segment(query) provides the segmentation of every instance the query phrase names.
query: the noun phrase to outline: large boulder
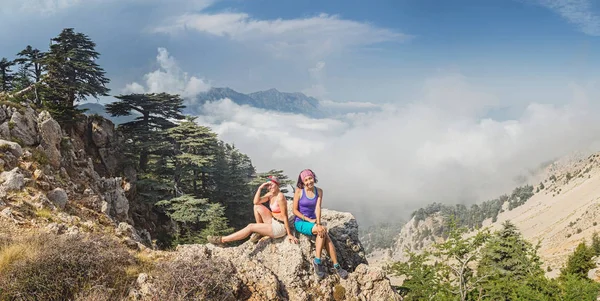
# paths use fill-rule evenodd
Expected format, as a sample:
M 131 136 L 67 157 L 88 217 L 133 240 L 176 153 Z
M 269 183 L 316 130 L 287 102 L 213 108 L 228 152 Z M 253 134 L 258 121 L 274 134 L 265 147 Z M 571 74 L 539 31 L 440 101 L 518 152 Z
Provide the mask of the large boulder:
M 23 152 L 22 148 L 18 143 L 4 140 L 0 140 L 0 151 L 4 152 L 9 151 L 13 156 L 17 157 L 17 158 L 22 156 Z
M 37 120 L 35 111 L 32 108 L 28 107 L 23 110 L 14 112 L 8 124 L 11 136 L 17 139 L 27 146 L 32 146 L 36 145 L 39 141 L 37 125 Z
M 68 201 L 68 196 L 65 190 L 61 188 L 55 188 L 55 189 L 47 193 L 47 196 L 50 201 L 57 207 L 61 209 L 64 209 Z
M 25 181 L 23 175 L 19 172 L 19 168 L 15 167 L 14 169 L 0 173 L 0 198 L 6 197 L 7 193 L 11 191 L 17 191 L 21 190 L 24 186 Z
M 41 139 L 41 144 L 50 164 L 55 168 L 59 168 L 60 166 L 61 153 L 60 152 L 60 144 L 62 136 L 61 128 L 57 121 L 53 119 L 48 111 L 44 111 L 39 114 L 38 119 L 39 131 Z
M 285 237 L 277 239 L 264 238 L 256 244 L 247 241 L 238 246 L 221 247 L 210 244 L 204 245 L 179 245 L 174 258 L 181 259 L 191 259 L 200 254 L 204 257 L 224 260 L 233 264 L 236 268 L 236 277 L 241 279 L 241 283 L 251 294 L 251 300 L 342 300 L 402 300 L 391 286 L 389 280 L 381 269 L 368 266 L 363 249 L 358 238 L 358 229 L 356 221 L 351 214 L 327 210 L 322 210 L 322 220 L 327 222 L 329 234 L 336 247 L 339 263 L 350 272 L 346 279 L 341 279 L 335 272 L 325 249 L 322 256 L 327 269 L 327 275 L 319 280 L 315 275 L 311 262 L 315 254 L 314 240 L 302 234 L 294 233 L 299 239 L 299 244 L 290 243 Z M 294 218 L 290 215 L 290 222 Z M 234 288 L 235 291 L 243 288 Z
M 128 217 L 129 207 L 129 202 L 125 195 L 125 192 L 121 186 L 121 178 L 103 178 L 99 180 L 100 184 L 100 189 L 105 200 L 103 211 L 118 221 L 129 221 L 129 215 Z

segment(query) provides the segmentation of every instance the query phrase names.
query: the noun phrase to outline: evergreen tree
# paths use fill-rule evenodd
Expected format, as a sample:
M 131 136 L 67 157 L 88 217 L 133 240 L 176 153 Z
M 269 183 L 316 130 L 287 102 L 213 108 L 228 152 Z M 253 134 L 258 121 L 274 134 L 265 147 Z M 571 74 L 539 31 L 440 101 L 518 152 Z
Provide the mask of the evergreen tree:
M 202 239 L 202 243 L 206 243 L 206 237 L 210 235 L 221 235 L 219 236 L 227 235 L 233 232 L 234 228 L 230 227 L 227 219 L 224 215 L 224 209 L 222 205 L 214 203 L 210 203 L 205 212 L 204 220 L 209 224 L 201 231 L 200 235 Z
M 587 279 L 582 278 L 574 274 L 566 274 L 562 279 L 561 285 L 562 295 L 560 301 L 592 301 L 597 300 L 600 290 L 600 284 Z
M 41 81 L 43 72 L 43 66 L 42 61 L 44 57 L 45 53 L 29 45 L 26 48 L 17 54 L 18 57 L 15 61 L 23 66 L 27 71 L 27 75 L 31 78 L 33 82 L 38 83 Z
M 567 260 L 566 265 L 561 271 L 560 278 L 564 279 L 567 275 L 571 274 L 582 279 L 588 278 L 587 277 L 589 270 L 595 267 L 595 263 L 591 260 L 594 255 L 594 252 L 592 248 L 588 247 L 584 241 L 579 244 L 573 254 L 571 254 Z
M 105 105 L 105 110 L 113 116 L 127 116 L 131 115 L 133 110 L 142 114 L 132 121 L 119 125 L 119 128 L 127 138 L 131 139 L 130 151 L 130 156 L 137 157 L 138 164 L 137 166 L 139 171 L 147 171 L 149 158 L 149 155 L 153 153 L 159 153 L 162 148 L 160 144 L 166 142 L 166 136 L 156 135 L 163 131 L 176 126 L 176 124 L 170 119 L 181 120 L 185 118 L 180 112 L 184 108 L 182 99 L 177 95 L 173 95 L 165 93 L 152 93 L 148 94 L 133 94 L 116 96 L 119 101 Z
M 292 185 L 296 182 L 288 178 L 288 176 L 283 173 L 283 170 L 277 170 L 273 169 L 266 172 L 259 173 L 254 176 L 253 180 L 249 184 L 251 188 L 259 186 L 266 181 L 268 176 L 274 176 L 278 178 L 280 182 L 280 190 L 284 195 L 290 193 L 290 191 L 287 187 L 288 185 Z M 293 196 L 286 195 L 286 200 L 292 200 Z M 291 192 L 295 191 L 293 188 Z
M 4 92 L 8 92 L 12 90 L 13 84 L 14 74 L 13 76 L 12 71 L 10 68 L 15 64 L 14 61 L 11 61 L 3 57 L 0 61 L 0 91 Z
M 222 235 L 231 233 L 233 229 L 227 225 L 227 220 L 224 216 L 223 207 L 219 204 L 209 203 L 207 199 L 199 199 L 189 195 L 183 195 L 178 197 L 158 202 L 155 204 L 164 209 L 167 215 L 179 225 L 179 230 L 176 236 L 175 243 L 206 243 L 206 235 Z
M 235 146 L 219 141 L 214 162 L 209 169 L 210 177 L 207 181 L 209 186 L 210 195 L 209 199 L 224 205 L 226 216 L 230 221 L 233 226 L 237 229 L 242 227 L 254 220 L 252 197 L 256 187 L 250 187 L 249 184 L 255 173 L 255 169 L 249 157 L 238 150 Z
M 185 120 L 174 127 L 167 130 L 167 135 L 173 144 L 174 150 L 174 181 L 176 186 L 186 191 L 190 191 L 196 196 L 207 196 L 205 184 L 199 187 L 198 183 L 204 184 L 202 179 L 208 165 L 214 160 L 217 143 L 216 134 L 212 132 L 208 127 L 201 126 L 195 123 L 196 117 L 191 117 L 187 116 Z
M 407 250 L 409 258 L 406 262 L 396 262 L 386 269 L 391 273 L 397 276 L 405 276 L 402 287 L 405 292 L 402 299 L 406 301 L 431 300 L 450 300 L 453 295 L 449 293 L 452 290 L 448 283 L 443 280 L 440 274 L 439 265 L 428 263 L 431 254 L 425 251 L 421 254 L 416 254 Z
M 531 244 L 522 237 L 515 225 L 508 221 L 503 223 L 503 228 L 494 234 L 482 250 L 482 257 L 478 265 L 477 274 L 488 276 L 482 284 L 482 294 L 491 300 L 535 300 L 527 298 L 533 298 L 538 295 L 536 292 L 542 292 L 548 287 L 537 251 Z M 551 294 L 548 291 L 546 295 Z
M 95 97 L 108 95 L 109 90 L 106 86 L 110 80 L 104 76 L 105 72 L 95 61 L 99 58 L 99 53 L 95 51 L 96 44 L 86 35 L 82 33 L 76 33 L 73 28 L 65 28 L 59 35 L 51 40 L 53 42 L 48 53 L 44 57 L 42 61 L 47 68 L 46 88 L 44 93 L 47 107 L 61 122 L 69 124 L 73 122 L 79 112 L 75 107 L 75 103 L 85 99 L 89 96 Z

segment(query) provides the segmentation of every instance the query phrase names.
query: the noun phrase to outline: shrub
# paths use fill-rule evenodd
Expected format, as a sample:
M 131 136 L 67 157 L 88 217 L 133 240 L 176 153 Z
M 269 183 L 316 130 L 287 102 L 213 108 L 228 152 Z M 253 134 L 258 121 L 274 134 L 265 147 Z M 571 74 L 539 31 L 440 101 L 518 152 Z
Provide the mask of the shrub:
M 0 300 L 73 300 L 75 296 L 87 296 L 89 288 L 107 288 L 102 294 L 112 299 L 117 299 L 126 295 L 128 286 L 135 278 L 126 276 L 125 270 L 127 266 L 135 263 L 133 258 L 122 245 L 112 240 L 95 235 L 90 237 L 60 236 L 46 234 L 26 238 L 8 244 L 0 250 L 2 260 L 0 278 Z
M 233 300 L 244 299 L 237 295 L 240 293 L 231 289 L 236 287 L 240 280 L 236 277 L 233 266 L 228 262 L 215 259 L 196 258 L 192 259 L 178 259 L 161 263 L 156 267 L 154 284 L 155 290 L 150 299 L 155 300 Z
M 32 159 L 39 164 L 43 166 L 49 163 L 49 161 L 45 153 L 37 148 L 32 150 Z
M 338 301 L 345 300 L 345 295 L 346 291 L 344 287 L 342 285 L 338 284 L 336 285 L 335 285 L 333 294 L 334 300 Z

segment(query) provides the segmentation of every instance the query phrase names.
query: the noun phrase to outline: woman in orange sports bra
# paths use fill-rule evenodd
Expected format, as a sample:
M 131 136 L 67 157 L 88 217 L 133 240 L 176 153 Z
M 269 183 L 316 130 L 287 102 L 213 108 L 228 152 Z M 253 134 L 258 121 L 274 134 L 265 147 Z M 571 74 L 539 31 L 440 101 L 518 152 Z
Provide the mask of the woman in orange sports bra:
M 254 232 L 254 234 L 250 241 L 255 243 L 263 236 L 268 236 L 272 238 L 279 238 L 287 235 L 288 240 L 294 243 L 298 243 L 297 238 L 293 236 L 291 232 L 287 214 L 287 202 L 279 187 L 280 185 L 279 180 L 273 176 L 269 176 L 267 182 L 262 184 L 257 190 L 253 200 L 254 206 L 254 212 L 256 223 L 252 223 L 240 230 L 227 236 L 207 236 L 207 240 L 211 243 L 217 245 L 224 245 L 225 243 L 244 239 Z M 260 197 L 261 190 L 268 186 L 269 192 L 262 197 Z M 270 210 L 262 204 L 268 201 Z

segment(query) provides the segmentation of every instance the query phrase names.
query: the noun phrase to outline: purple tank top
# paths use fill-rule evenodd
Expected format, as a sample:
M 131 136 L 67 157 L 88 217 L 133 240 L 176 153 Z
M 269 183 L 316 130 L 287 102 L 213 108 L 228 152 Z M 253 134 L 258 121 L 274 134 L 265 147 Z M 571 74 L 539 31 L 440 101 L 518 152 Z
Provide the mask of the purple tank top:
M 304 188 L 302 190 L 302 195 L 298 202 L 299 211 L 305 216 L 312 219 L 316 219 L 316 215 L 315 210 L 318 197 L 318 191 L 315 186 L 315 195 L 312 199 L 307 197 Z M 295 221 L 302 221 L 302 219 L 296 216 Z

